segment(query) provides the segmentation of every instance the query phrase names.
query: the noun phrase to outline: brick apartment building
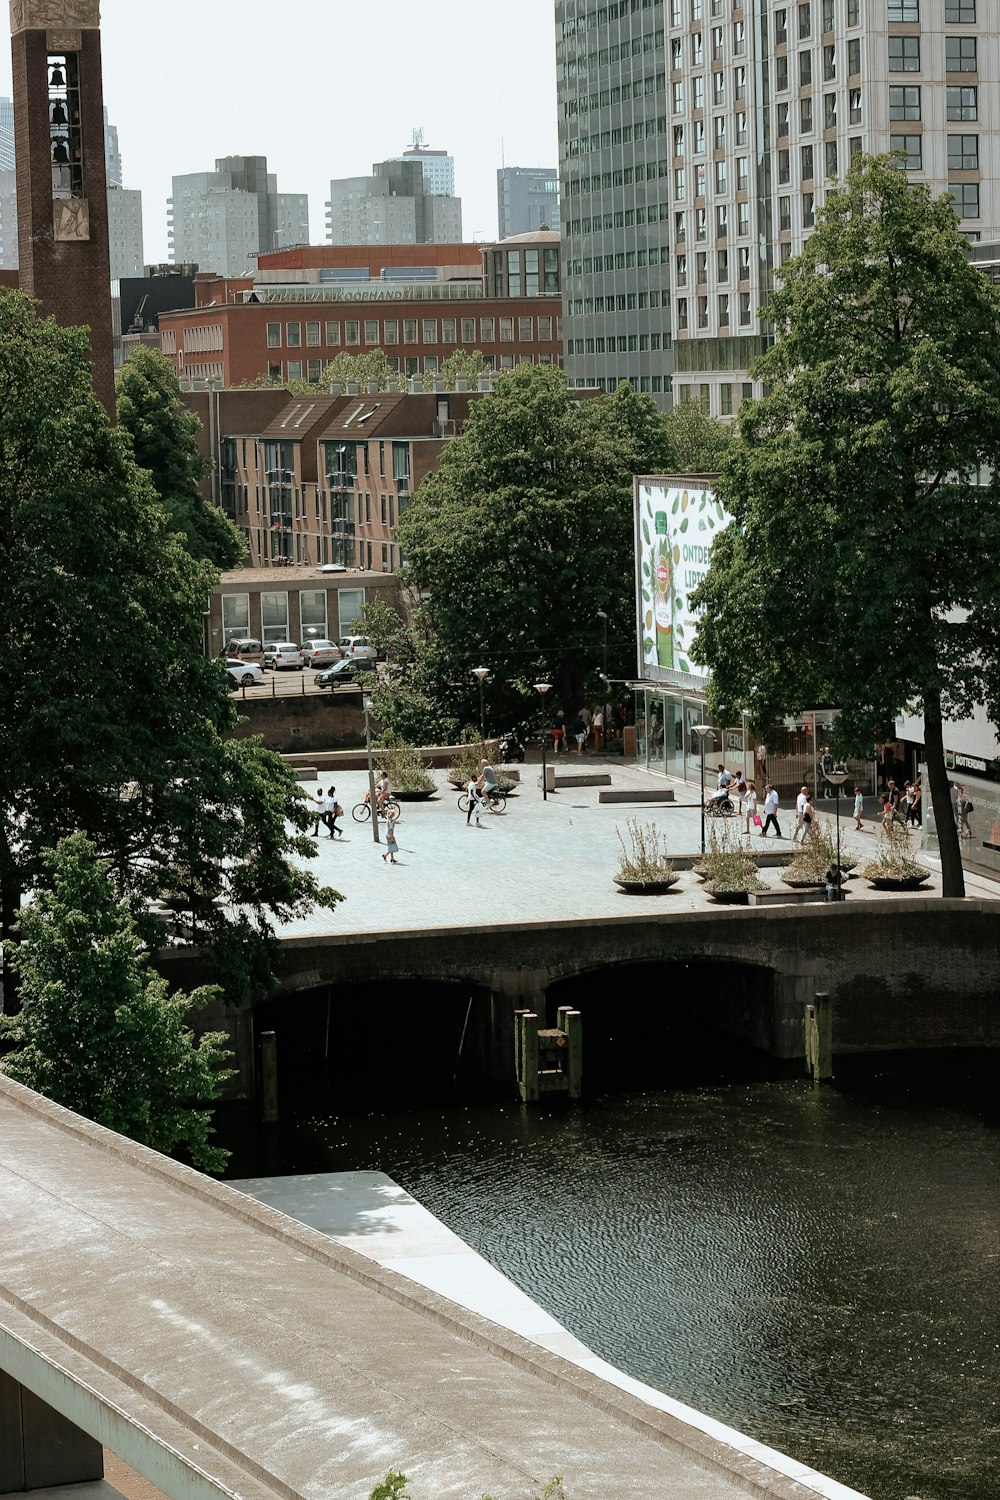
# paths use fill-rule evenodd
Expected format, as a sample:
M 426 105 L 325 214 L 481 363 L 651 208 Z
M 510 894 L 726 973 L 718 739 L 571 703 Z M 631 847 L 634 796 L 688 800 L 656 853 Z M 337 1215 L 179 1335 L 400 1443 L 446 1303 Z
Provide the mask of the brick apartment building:
M 214 463 L 204 491 L 243 530 L 249 549 L 249 568 L 323 566 L 392 574 L 402 561 L 395 528 L 424 476 L 438 467 L 443 447 L 460 432 L 473 402 L 488 396 L 475 391 L 400 392 L 292 397 L 283 389 L 198 391 L 185 392 L 185 400 L 201 420 L 201 447 Z
M 255 276 L 234 278 L 200 274 L 195 283 L 196 306 L 159 314 L 161 346 L 185 384 L 237 385 L 267 375 L 281 380 L 318 379 L 325 365 L 342 352 L 361 354 L 380 348 L 402 380 L 435 372 L 455 350 L 480 351 L 496 371 L 524 363 L 562 363 L 562 315 L 558 234 L 542 231 L 492 245 L 314 246 L 262 255 Z

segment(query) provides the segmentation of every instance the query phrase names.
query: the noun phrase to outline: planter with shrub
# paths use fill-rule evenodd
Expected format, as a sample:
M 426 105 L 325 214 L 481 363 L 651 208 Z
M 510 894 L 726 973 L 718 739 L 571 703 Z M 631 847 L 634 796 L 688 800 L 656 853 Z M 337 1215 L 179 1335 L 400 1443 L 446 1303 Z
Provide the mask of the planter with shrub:
M 618 836 L 621 847 L 618 869 L 613 881 L 622 892 L 628 894 L 661 894 L 670 890 L 680 878 L 667 857 L 666 836 L 659 833 L 655 823 L 643 824 L 634 818 L 626 820 L 630 845 L 625 844 L 619 829 Z

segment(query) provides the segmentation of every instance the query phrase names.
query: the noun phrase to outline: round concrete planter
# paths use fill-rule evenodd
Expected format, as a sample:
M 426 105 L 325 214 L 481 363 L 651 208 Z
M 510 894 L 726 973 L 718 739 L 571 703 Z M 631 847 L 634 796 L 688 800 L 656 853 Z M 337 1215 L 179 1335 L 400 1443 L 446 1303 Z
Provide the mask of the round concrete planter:
M 869 884 L 873 889 L 884 890 L 901 891 L 916 890 L 922 888 L 930 878 L 930 871 L 925 875 L 901 878 L 887 877 L 868 877 Z
M 397 790 L 393 789 L 392 795 L 398 802 L 414 802 L 427 801 L 437 796 L 436 790 L 432 789 L 427 791 L 419 790 Z
M 675 874 L 662 880 L 650 881 L 638 881 L 615 878 L 614 882 L 622 893 L 632 895 L 658 895 L 668 893 L 678 882 L 679 876 Z
M 709 892 L 713 900 L 720 904 L 732 904 L 749 905 L 749 891 L 725 890 L 714 891 Z

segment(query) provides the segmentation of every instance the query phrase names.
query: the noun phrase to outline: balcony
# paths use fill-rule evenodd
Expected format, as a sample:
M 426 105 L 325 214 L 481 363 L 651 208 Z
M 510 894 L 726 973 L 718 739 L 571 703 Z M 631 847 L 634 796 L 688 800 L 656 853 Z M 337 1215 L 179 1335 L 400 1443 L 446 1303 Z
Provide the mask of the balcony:
M 347 490 L 355 489 L 356 476 L 342 471 L 333 471 L 326 474 L 329 489 L 338 491 Z
M 456 422 L 452 419 L 441 419 L 439 418 L 434 420 L 433 427 L 433 434 L 436 437 L 447 438 L 452 438 L 456 436 Z

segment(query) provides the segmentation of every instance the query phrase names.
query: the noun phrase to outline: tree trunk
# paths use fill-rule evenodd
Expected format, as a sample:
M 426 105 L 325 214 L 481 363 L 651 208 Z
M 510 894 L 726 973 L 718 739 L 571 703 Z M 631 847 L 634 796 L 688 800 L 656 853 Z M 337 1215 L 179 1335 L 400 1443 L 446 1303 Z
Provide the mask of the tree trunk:
M 21 901 L 21 890 L 17 880 L 4 883 L 0 895 L 0 938 L 5 942 L 12 940 L 14 926 L 20 913 Z M 17 993 L 17 981 L 8 961 L 4 955 L 2 966 L 2 987 L 0 987 L 0 1014 L 15 1015 L 20 1009 Z
M 937 834 L 942 872 L 942 895 L 946 897 L 965 897 L 964 873 L 961 856 L 960 833 L 955 815 L 950 782 L 944 760 L 943 728 L 939 693 L 928 693 L 924 695 L 923 709 L 925 730 L 924 737 L 925 760 Z

